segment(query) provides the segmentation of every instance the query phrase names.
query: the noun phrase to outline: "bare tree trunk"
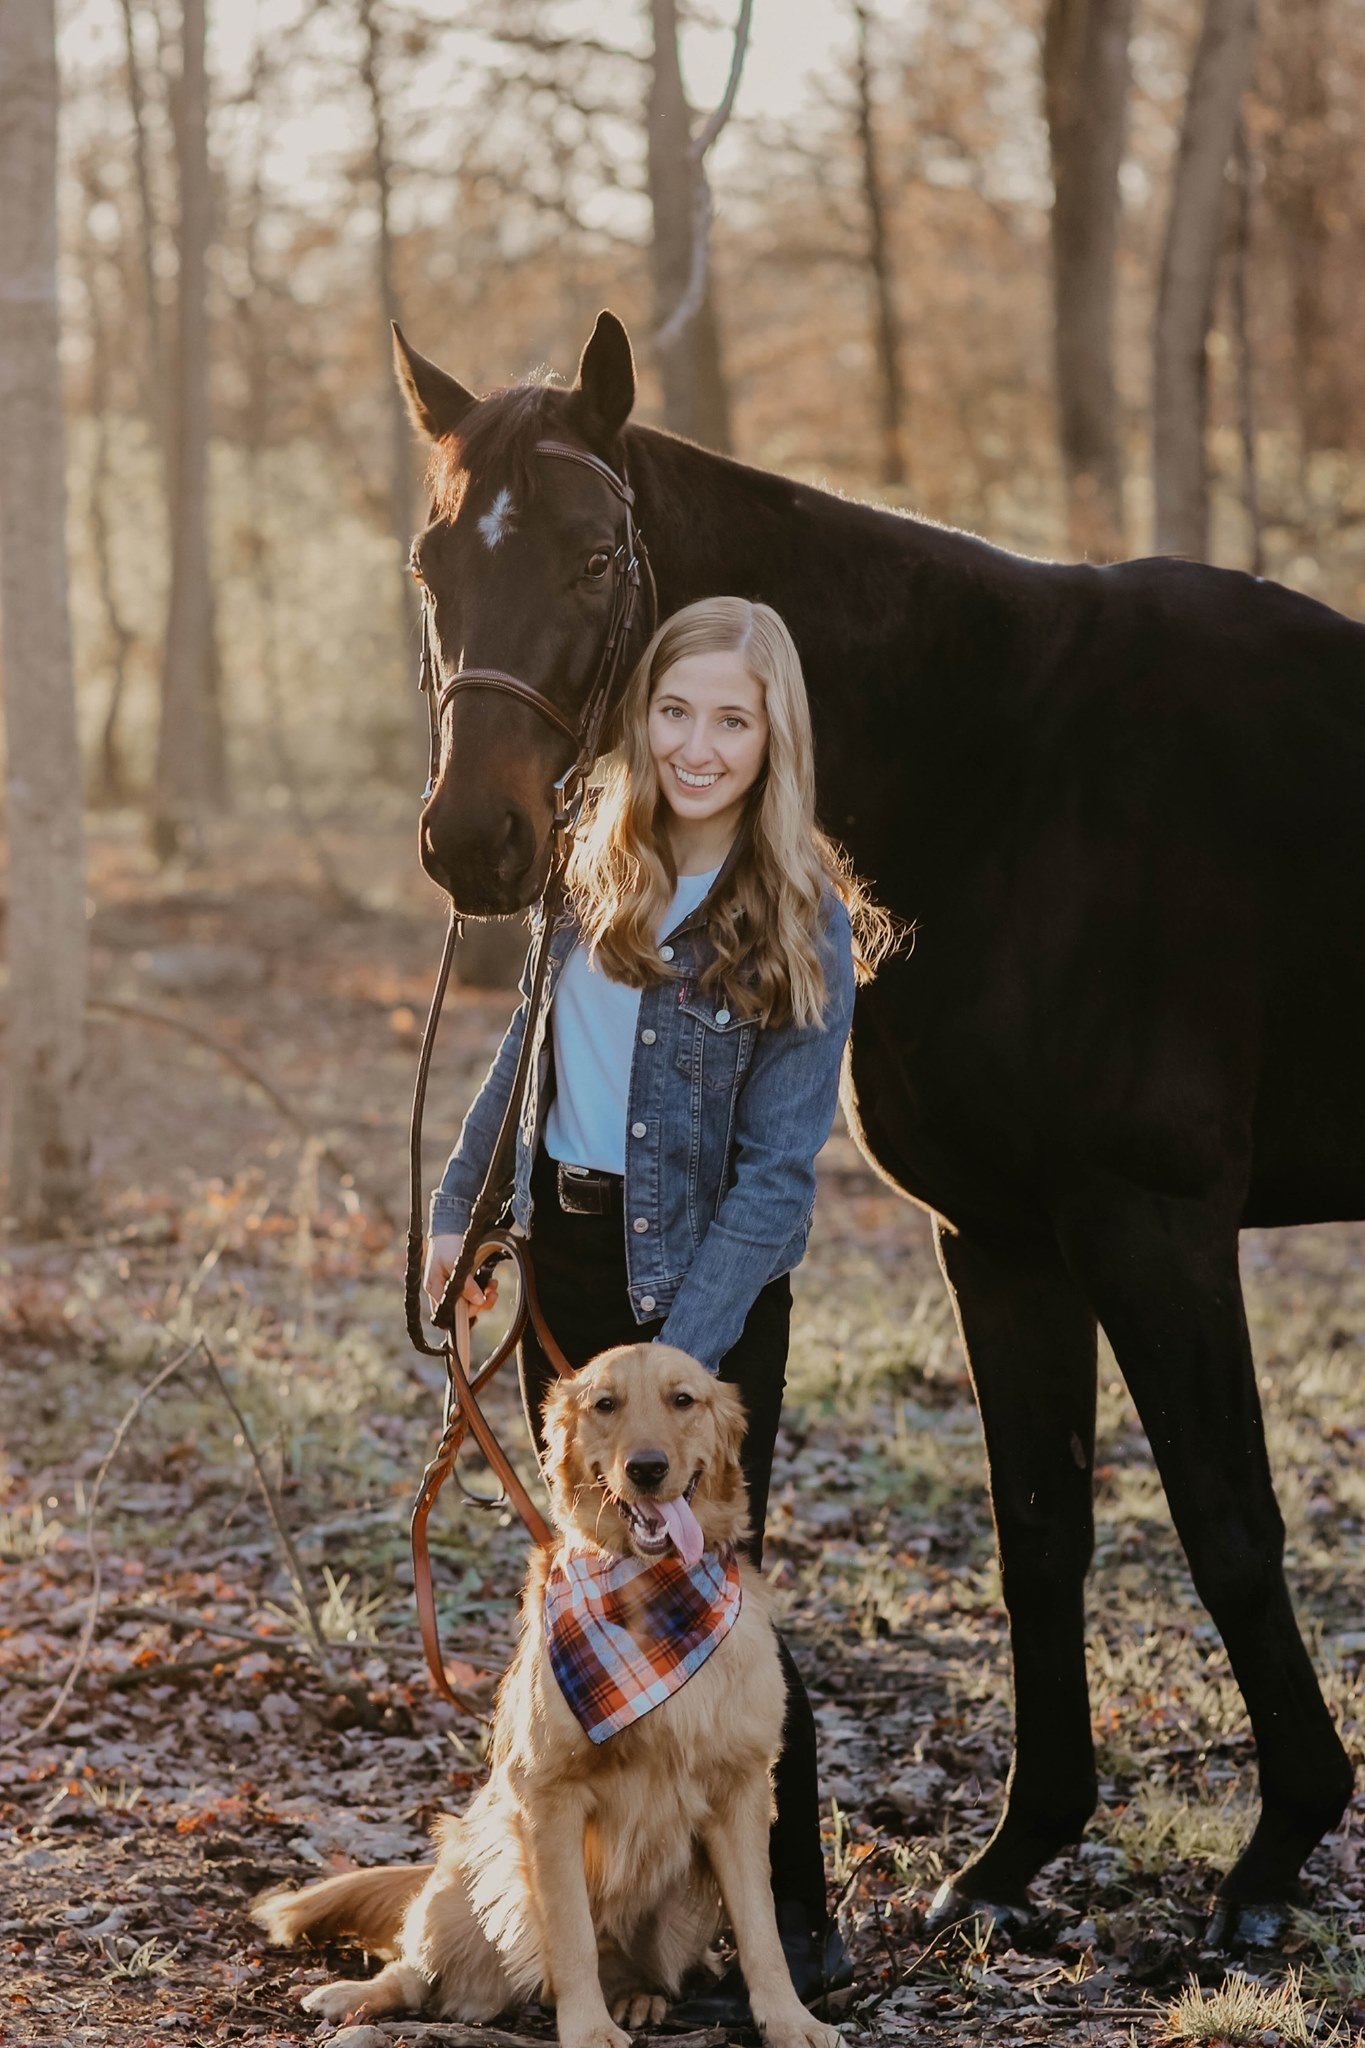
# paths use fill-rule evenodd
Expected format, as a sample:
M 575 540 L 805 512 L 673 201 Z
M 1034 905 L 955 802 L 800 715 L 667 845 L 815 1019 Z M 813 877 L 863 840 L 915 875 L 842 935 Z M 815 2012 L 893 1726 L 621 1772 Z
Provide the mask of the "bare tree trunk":
M 280 780 L 288 794 L 291 816 L 314 857 L 321 886 L 330 910 L 354 913 L 358 903 L 344 885 L 308 806 L 287 722 L 279 649 L 279 604 L 268 518 L 272 498 L 265 466 L 270 440 L 273 358 L 264 314 L 272 292 L 260 262 L 260 229 L 266 205 L 262 158 L 266 113 L 261 104 L 268 78 L 264 44 L 259 44 L 253 65 L 251 90 L 259 109 L 259 123 L 241 245 L 247 286 L 237 305 L 245 330 L 246 402 L 244 416 L 248 542 L 255 615 L 258 672 L 264 695 L 271 747 Z
M 53 0 L 0 0 L 0 493 L 0 655 L 4 671 L 11 855 L 9 919 L 11 1104 L 8 1133 L 9 1205 L 23 1227 L 45 1235 L 70 1220 L 88 1201 L 88 1116 L 84 1072 L 84 1016 L 87 976 L 82 792 L 68 602 L 64 425 L 59 357 L 56 202 L 58 87 Z
M 1050 220 L 1053 263 L 1055 381 L 1060 443 L 1066 480 L 1069 543 L 1076 554 L 1111 560 L 1125 551 L 1122 449 L 1114 354 L 1117 249 L 1121 214 L 1119 175 L 1126 142 L 1130 79 L 1129 48 L 1135 0 L 1048 0 L 1043 37 L 1043 82 L 1055 197 Z
M 1281 224 L 1292 292 L 1293 378 L 1301 447 L 1305 458 L 1316 450 L 1345 447 L 1349 439 L 1349 403 L 1338 352 L 1343 338 L 1331 301 L 1333 220 L 1350 221 L 1341 195 L 1351 191 L 1354 169 L 1351 133 L 1335 124 L 1327 74 L 1334 56 L 1328 0 L 1293 0 L 1292 8 L 1280 8 L 1268 24 L 1267 75 L 1273 79 L 1282 123 L 1267 145 L 1267 196 Z
M 118 727 L 127 681 L 128 658 L 135 638 L 123 615 L 118 599 L 113 562 L 113 537 L 108 505 L 111 491 L 109 341 L 105 326 L 99 252 L 94 236 L 86 232 L 82 249 L 89 313 L 90 341 L 90 404 L 93 417 L 94 448 L 89 477 L 88 515 L 100 598 L 106 621 L 110 678 L 94 778 L 94 801 L 110 807 L 127 801 L 129 785 Z M 86 166 L 85 191 L 87 217 L 103 193 L 92 162 Z
M 216 694 L 208 500 L 210 429 L 207 257 L 210 228 L 210 189 L 208 157 L 205 0 L 182 0 L 182 51 L 175 121 L 180 188 L 177 363 L 173 385 L 175 485 L 172 502 L 171 583 L 163 660 L 161 712 L 155 773 L 153 839 L 160 856 L 167 857 L 193 832 L 204 809 L 221 802 L 224 781 L 222 728 Z
M 1234 143 L 1241 101 L 1250 78 L 1255 44 L 1256 0 L 1206 0 L 1203 24 L 1190 79 L 1164 243 L 1155 327 L 1153 413 L 1154 442 L 1155 544 L 1157 550 L 1205 560 L 1209 549 L 1209 498 L 1207 452 L 1207 337 L 1212 320 L 1219 258 L 1226 222 L 1227 170 Z
M 697 183 L 702 171 L 690 155 L 692 115 L 685 96 L 679 59 L 677 0 L 651 0 L 653 55 L 647 106 L 648 181 L 653 221 L 651 254 L 657 327 L 664 325 L 684 298 L 692 274 Z M 722 453 L 731 447 L 728 393 L 723 372 L 712 288 L 709 282 L 694 316 L 658 350 L 667 426 Z
M 381 40 L 374 0 L 358 0 L 363 39 L 362 72 L 371 114 L 371 173 L 376 195 L 378 227 L 375 249 L 376 283 L 382 322 L 380 329 L 383 381 L 389 405 L 389 504 L 400 589 L 400 616 L 405 625 L 416 618 L 414 587 L 406 566 L 416 515 L 412 429 L 402 396 L 391 368 L 391 325 L 402 321 L 396 280 L 391 219 L 392 163 L 381 74 Z
M 901 358 L 901 337 L 886 220 L 872 92 L 872 69 L 869 45 L 870 15 L 862 0 L 855 0 L 856 47 L 855 66 L 856 116 L 868 234 L 868 265 L 872 285 L 879 387 L 879 422 L 881 445 L 880 480 L 890 485 L 904 485 L 907 479 L 904 448 L 905 386 Z
M 1257 418 L 1255 396 L 1255 357 L 1251 332 L 1250 297 L 1253 234 L 1254 164 L 1245 120 L 1239 116 L 1234 144 L 1237 196 L 1236 223 L 1231 256 L 1230 300 L 1237 370 L 1237 407 L 1239 435 L 1242 451 L 1242 498 L 1248 530 L 1249 572 L 1260 577 L 1265 571 L 1264 529 L 1257 454 Z
M 168 392 L 166 352 L 156 265 L 157 224 L 150 173 L 143 88 L 137 53 L 133 0 L 121 0 L 125 42 L 129 106 L 133 135 L 133 159 L 139 206 L 139 254 L 142 273 L 147 349 L 142 400 L 146 417 L 161 452 L 168 509 L 174 488 L 174 460 Z

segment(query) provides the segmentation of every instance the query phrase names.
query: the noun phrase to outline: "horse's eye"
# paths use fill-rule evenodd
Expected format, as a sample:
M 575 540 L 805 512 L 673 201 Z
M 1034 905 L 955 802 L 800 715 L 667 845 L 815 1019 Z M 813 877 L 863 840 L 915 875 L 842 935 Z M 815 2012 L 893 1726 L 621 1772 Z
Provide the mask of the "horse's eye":
M 695 1405 L 694 1398 L 685 1391 L 679 1390 L 672 1396 L 672 1405 L 679 1409 L 686 1409 Z
M 613 1396 L 607 1395 L 602 1395 L 594 1402 L 595 1411 L 602 1414 L 608 1414 L 614 1412 L 617 1404 Z
M 612 557 L 609 551 L 597 550 L 589 557 L 585 570 L 586 575 L 594 579 L 599 579 L 605 576 L 611 565 Z

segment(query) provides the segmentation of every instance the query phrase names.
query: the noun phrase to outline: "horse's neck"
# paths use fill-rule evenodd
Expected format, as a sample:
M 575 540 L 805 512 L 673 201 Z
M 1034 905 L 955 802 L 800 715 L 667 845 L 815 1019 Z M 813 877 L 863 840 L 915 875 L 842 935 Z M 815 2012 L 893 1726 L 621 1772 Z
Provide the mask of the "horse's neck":
M 891 773 L 898 777 L 899 802 L 878 811 L 920 806 L 927 822 L 950 798 L 954 750 L 969 727 L 979 780 L 981 727 L 996 720 L 1005 670 L 1025 656 L 1026 619 L 1051 571 L 975 539 L 742 465 L 649 429 L 632 429 L 627 454 L 658 587 L 660 617 L 705 596 L 729 593 L 766 601 L 784 616 L 800 649 L 817 733 L 822 811 L 831 830 L 853 841 L 869 830 L 868 783 Z M 1024 585 L 1034 585 L 1029 607 L 1019 604 Z
M 631 430 L 628 459 L 638 495 L 641 525 L 649 540 L 664 611 L 670 612 L 701 597 L 720 593 L 743 594 L 794 582 L 809 561 L 820 561 L 825 579 L 859 579 L 869 566 L 854 546 L 854 526 L 877 515 L 874 510 L 648 429 Z

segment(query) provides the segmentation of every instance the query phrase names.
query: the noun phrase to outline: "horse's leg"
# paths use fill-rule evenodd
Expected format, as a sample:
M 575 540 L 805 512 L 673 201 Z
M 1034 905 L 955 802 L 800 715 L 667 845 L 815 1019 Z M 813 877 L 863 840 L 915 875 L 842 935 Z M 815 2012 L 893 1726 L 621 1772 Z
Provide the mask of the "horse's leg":
M 930 1915 L 937 1926 L 977 1908 L 1024 1907 L 1030 1879 L 1061 1847 L 1078 1840 L 1097 1800 L 1084 1653 L 1084 1582 L 1092 1547 L 1092 1478 L 1096 1369 L 1096 1317 L 1049 1239 L 1025 1243 L 952 1232 L 938 1225 L 939 1259 L 952 1293 L 982 1417 L 1013 1662 L 1017 1740 L 1004 1813 L 989 1843 L 940 1891 Z
M 1211 1932 L 1221 1942 L 1269 1939 L 1284 1925 L 1303 1859 L 1340 1818 L 1351 1793 L 1352 1771 L 1323 1699 L 1294 1617 L 1283 1571 L 1283 1528 L 1270 1471 L 1238 1272 L 1236 1219 L 1201 1205 L 1110 1185 L 1088 1189 L 1057 1218 L 1063 1248 L 1092 1295 L 1148 1435 L 1197 1590 L 1219 1630 L 1249 1713 L 1260 1763 L 1261 1816 L 1248 1847 L 1221 1884 Z

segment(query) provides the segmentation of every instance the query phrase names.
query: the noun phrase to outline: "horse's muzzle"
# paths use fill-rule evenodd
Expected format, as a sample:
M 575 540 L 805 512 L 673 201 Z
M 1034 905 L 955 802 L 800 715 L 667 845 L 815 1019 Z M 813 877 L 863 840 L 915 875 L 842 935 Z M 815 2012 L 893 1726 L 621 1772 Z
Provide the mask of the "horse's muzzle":
M 423 819 L 418 840 L 423 869 L 451 898 L 457 913 L 472 916 L 503 916 L 525 910 L 535 899 L 544 883 L 545 849 L 538 850 L 530 823 L 520 811 L 508 810 L 498 831 L 489 837 L 472 835 L 452 843 L 428 814 Z

